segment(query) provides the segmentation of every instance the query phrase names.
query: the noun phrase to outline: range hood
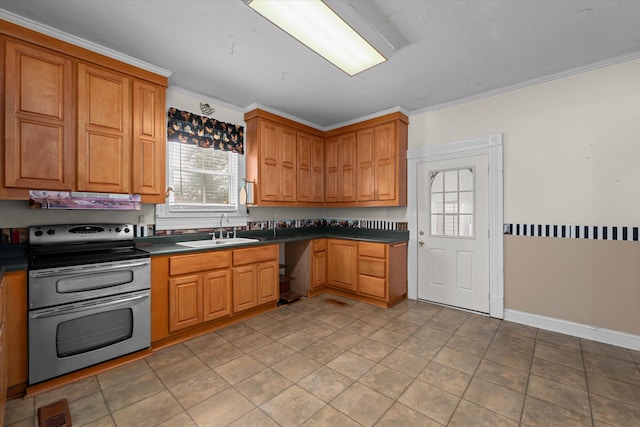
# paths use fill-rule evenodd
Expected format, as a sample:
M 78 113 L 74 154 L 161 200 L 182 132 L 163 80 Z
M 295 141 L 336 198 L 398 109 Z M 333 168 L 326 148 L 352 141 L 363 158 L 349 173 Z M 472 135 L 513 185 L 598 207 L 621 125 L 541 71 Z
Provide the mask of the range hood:
M 30 207 L 34 208 L 49 209 L 82 210 L 119 210 L 136 211 L 141 209 L 141 199 L 139 194 L 124 194 L 102 193 L 53 191 L 30 190 Z

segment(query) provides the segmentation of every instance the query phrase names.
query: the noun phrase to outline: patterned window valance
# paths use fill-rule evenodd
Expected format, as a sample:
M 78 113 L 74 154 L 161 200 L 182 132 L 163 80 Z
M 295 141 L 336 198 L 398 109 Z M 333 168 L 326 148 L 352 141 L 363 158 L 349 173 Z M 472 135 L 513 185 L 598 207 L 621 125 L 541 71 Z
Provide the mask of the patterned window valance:
M 192 145 L 196 145 L 205 148 L 211 148 L 223 151 L 232 151 L 240 154 L 244 154 L 244 127 L 237 125 L 218 121 L 218 120 L 184 111 L 171 107 L 168 112 L 167 140 Z

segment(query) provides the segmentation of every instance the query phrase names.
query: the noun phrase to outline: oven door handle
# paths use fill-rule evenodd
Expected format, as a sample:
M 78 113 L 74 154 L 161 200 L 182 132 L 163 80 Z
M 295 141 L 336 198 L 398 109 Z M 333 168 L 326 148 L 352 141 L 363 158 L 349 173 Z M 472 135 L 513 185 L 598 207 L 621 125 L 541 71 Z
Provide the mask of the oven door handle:
M 139 262 L 123 263 L 123 262 L 108 264 L 110 265 L 92 266 L 77 266 L 45 271 L 33 270 L 29 272 L 29 276 L 35 278 L 53 277 L 71 274 L 77 274 L 82 273 L 82 274 L 114 270 L 118 270 L 149 265 L 149 260 Z
M 104 300 L 92 301 L 88 303 L 76 304 L 70 307 L 61 307 L 50 309 L 39 310 L 38 312 L 33 312 L 29 313 L 29 317 L 32 319 L 44 318 L 56 316 L 63 314 L 67 314 L 76 313 L 89 310 L 97 307 L 101 308 L 117 304 L 125 303 L 150 297 L 150 291 L 144 291 L 144 293 L 122 298 L 115 298 L 105 301 Z

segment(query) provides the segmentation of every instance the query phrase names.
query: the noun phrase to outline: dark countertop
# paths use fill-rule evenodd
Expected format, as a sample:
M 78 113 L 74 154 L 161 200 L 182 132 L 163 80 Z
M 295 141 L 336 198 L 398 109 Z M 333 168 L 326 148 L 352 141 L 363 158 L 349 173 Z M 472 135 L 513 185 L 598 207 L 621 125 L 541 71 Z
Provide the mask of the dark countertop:
M 27 244 L 17 244 L 15 245 L 4 245 L 0 246 L 0 276 L 2 276 L 5 271 L 27 270 L 28 266 L 27 249 Z
M 274 239 L 272 230 L 248 231 L 238 232 L 237 237 L 257 238 L 261 240 L 256 242 L 250 242 L 234 245 L 224 245 L 220 247 L 192 248 L 174 244 L 181 241 L 208 240 L 212 237 L 205 233 L 162 236 L 135 239 L 137 247 L 148 252 L 152 255 L 162 255 L 211 251 L 280 243 L 285 243 L 323 238 L 332 238 L 390 244 L 408 241 L 409 237 L 408 231 L 375 230 L 365 229 L 355 229 L 336 227 L 313 227 L 304 229 L 278 229 Z

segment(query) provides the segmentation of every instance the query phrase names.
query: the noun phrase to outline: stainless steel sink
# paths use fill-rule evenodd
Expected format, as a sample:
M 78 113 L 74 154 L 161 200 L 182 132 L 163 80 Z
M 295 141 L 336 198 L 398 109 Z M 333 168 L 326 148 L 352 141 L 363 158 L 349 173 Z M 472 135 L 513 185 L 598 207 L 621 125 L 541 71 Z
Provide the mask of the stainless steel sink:
M 259 239 L 249 238 L 243 238 L 239 237 L 237 238 L 225 238 L 213 240 L 200 240 L 177 242 L 176 245 L 184 246 L 194 248 L 218 247 L 222 246 L 243 244 L 255 242 L 259 242 Z

